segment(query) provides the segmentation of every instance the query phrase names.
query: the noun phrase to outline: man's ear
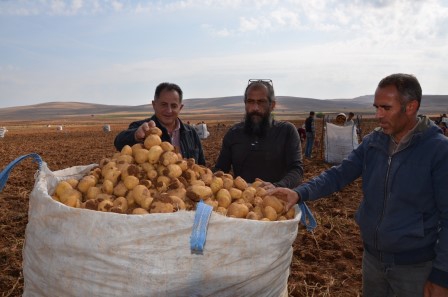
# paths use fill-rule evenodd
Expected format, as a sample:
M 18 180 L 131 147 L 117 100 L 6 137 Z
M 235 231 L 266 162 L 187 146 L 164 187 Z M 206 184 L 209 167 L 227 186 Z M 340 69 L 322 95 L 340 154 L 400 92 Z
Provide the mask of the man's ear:
M 274 109 L 276 105 L 276 101 L 272 101 L 271 104 L 271 111 L 274 110 Z
M 418 109 L 419 105 L 417 100 L 413 100 L 409 102 L 408 102 L 406 106 L 406 112 L 415 113 L 419 110 Z

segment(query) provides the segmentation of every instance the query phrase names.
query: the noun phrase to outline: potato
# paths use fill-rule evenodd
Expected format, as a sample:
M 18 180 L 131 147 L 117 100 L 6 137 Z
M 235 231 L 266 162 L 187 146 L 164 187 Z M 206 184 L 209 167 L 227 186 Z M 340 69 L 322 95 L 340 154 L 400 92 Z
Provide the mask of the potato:
M 180 167 L 176 164 L 169 164 L 165 169 L 162 174 L 171 178 L 177 178 L 181 176 L 182 175 L 182 171 Z
M 252 211 L 251 211 L 247 214 L 246 219 L 254 220 L 258 220 L 261 218 L 257 215 L 258 214 Z
M 241 190 L 242 191 L 244 191 L 248 186 L 247 182 L 242 178 L 239 176 L 234 179 L 234 187 L 235 187 Z
M 91 200 L 87 200 L 84 204 L 84 208 L 97 211 L 98 209 L 98 204 L 99 204 L 98 200 L 94 199 L 89 199 Z
M 286 218 L 289 219 L 294 219 L 295 215 L 295 208 L 293 207 L 289 209 L 285 215 Z
M 237 218 L 246 218 L 249 212 L 249 210 L 245 204 L 236 203 L 234 202 L 229 205 L 227 213 L 227 216 Z
M 247 187 L 242 193 L 241 198 L 245 200 L 246 202 L 253 203 L 254 201 L 256 190 L 254 187 L 250 186 L 251 187 Z
M 148 154 L 148 160 L 150 164 L 154 164 L 159 162 L 160 157 L 163 152 L 163 150 L 159 145 L 155 145 L 150 148 Z
M 66 182 L 70 184 L 72 187 L 73 188 L 75 189 L 77 186 L 79 182 L 77 179 L 71 178 L 69 179 L 67 179 Z
M 198 185 L 193 185 L 187 188 L 187 192 L 186 194 L 188 198 L 196 202 L 198 202 L 202 199 L 203 200 L 205 200 L 211 197 L 212 197 L 213 193 L 210 187 Z
M 242 196 L 242 191 L 240 189 L 234 188 L 233 187 L 229 189 L 229 192 L 233 200 L 236 200 L 241 198 Z
M 210 188 L 211 188 L 213 193 L 215 194 L 221 189 L 222 189 L 224 184 L 222 178 L 214 176 L 213 177 L 212 182 L 210 184 Z
M 212 207 L 214 211 L 216 211 L 218 207 L 218 201 L 214 200 L 210 198 L 209 198 L 205 200 L 204 203 Z
M 134 162 L 134 160 L 133 156 L 129 155 L 121 155 L 117 157 L 115 162 L 116 162 L 118 168 L 119 164 L 125 164 L 125 163 L 129 164 Z
M 144 148 L 142 149 L 136 150 L 133 155 L 136 163 L 141 164 L 147 162 L 148 162 L 149 158 L 149 150 L 148 150 Z
M 223 187 L 229 190 L 232 188 L 234 183 L 233 178 L 226 175 L 224 175 L 221 177 L 223 181 Z
M 263 208 L 263 212 L 264 218 L 266 218 L 270 220 L 271 221 L 276 221 L 277 219 L 277 214 L 276 210 L 272 207 L 268 205 Z
M 142 208 L 135 208 L 132 212 L 132 214 L 137 215 L 148 214 L 150 213 L 146 210 Z
M 161 137 L 155 134 L 151 134 L 147 136 L 144 141 L 144 147 L 149 150 L 150 149 L 154 146 L 160 146 L 160 145 L 162 142 Z
M 88 189 L 91 187 L 95 186 L 97 182 L 97 179 L 92 175 L 86 175 L 88 176 L 84 176 L 79 182 L 77 187 L 80 192 L 84 194 L 87 193 Z
M 173 152 L 175 151 L 175 147 L 169 142 L 165 141 L 163 141 L 160 145 L 165 152 Z
M 108 194 L 112 194 L 114 189 L 114 184 L 109 180 L 104 180 L 102 185 L 101 187 L 101 191 L 104 193 Z
M 158 135 L 160 137 L 162 136 L 162 132 L 160 128 L 156 127 L 150 127 L 148 131 L 145 132 L 146 137 L 147 136 L 153 134 Z
M 63 193 L 71 189 L 73 189 L 72 185 L 66 181 L 60 181 L 57 185 L 55 189 L 55 194 L 60 197 L 62 194 Z
M 151 196 L 150 192 L 145 186 L 141 185 L 137 185 L 132 189 L 131 193 L 131 196 L 138 205 L 145 209 L 149 209 L 153 201 L 153 197 Z M 129 203 L 129 198 L 128 201 Z
M 132 156 L 133 152 L 132 154 L 132 150 L 131 146 L 127 145 L 125 145 L 121 150 L 121 155 L 128 155 Z
M 107 199 L 102 201 L 98 204 L 98 210 L 104 212 L 109 212 L 112 207 L 114 206 L 112 201 Z
M 134 176 L 130 175 L 123 180 L 123 182 L 125 186 L 128 190 L 131 190 L 140 183 L 138 178 Z
M 121 171 L 117 168 L 116 167 L 105 171 L 105 172 L 103 175 L 103 179 L 106 180 L 110 180 L 115 185 L 117 184 L 121 174 Z
M 86 200 L 89 200 L 96 199 L 96 198 L 102 191 L 100 187 L 94 186 L 88 189 L 86 194 L 85 195 Z
M 226 216 L 227 212 L 227 208 L 222 207 L 218 206 L 218 208 L 216 210 L 217 213 L 222 215 Z
M 178 156 L 178 161 L 175 163 L 181 168 L 182 172 L 188 169 L 187 161 L 182 159 L 180 161 Z
M 142 143 L 137 143 L 131 146 L 132 150 L 132 155 L 135 157 L 136 150 L 137 151 L 140 149 L 144 149 L 144 147 Z
M 280 214 L 284 212 L 285 211 L 285 207 L 284 202 L 283 202 L 276 197 L 267 195 L 263 199 L 263 204 L 266 208 L 266 206 L 270 206 L 275 210 L 277 214 Z
M 169 203 L 166 203 L 158 201 L 154 201 L 151 206 L 150 211 L 150 213 L 170 213 L 174 212 L 174 208 L 173 204 Z
M 216 200 L 218 201 L 218 205 L 221 207 L 228 208 L 231 203 L 232 203 L 232 199 L 230 194 L 228 190 L 226 189 L 220 189 L 216 195 Z
M 64 204 L 71 207 L 80 207 L 80 203 L 82 198 L 82 193 L 72 188 L 71 188 L 61 193 L 61 195 L 59 197 L 59 201 Z
M 128 203 L 126 198 L 124 197 L 117 197 L 113 202 L 113 206 L 116 207 L 120 208 L 122 211 L 122 213 L 126 213 L 128 209 Z
M 123 197 L 127 195 L 128 189 L 125 185 L 123 181 L 119 181 L 115 187 L 114 187 L 113 191 L 113 195 L 114 195 L 118 197 L 123 196 Z
M 160 162 L 165 166 L 167 166 L 171 164 L 174 164 L 179 161 L 177 154 L 173 151 L 166 151 L 161 155 L 160 160 Z

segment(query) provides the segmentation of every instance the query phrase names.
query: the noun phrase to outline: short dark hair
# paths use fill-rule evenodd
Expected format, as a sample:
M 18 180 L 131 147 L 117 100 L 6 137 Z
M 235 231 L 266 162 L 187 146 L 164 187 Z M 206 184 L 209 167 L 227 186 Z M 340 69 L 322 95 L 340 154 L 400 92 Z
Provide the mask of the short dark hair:
M 315 112 L 314 111 L 310 111 L 309 115 L 311 116 L 315 115 Z
M 352 116 L 353 118 L 354 114 L 353 112 L 349 112 L 349 116 Z
M 273 87 L 272 84 L 267 81 L 263 80 L 257 80 L 249 83 L 245 90 L 244 97 L 244 102 L 248 101 L 247 100 L 247 96 L 248 90 L 252 87 L 266 87 L 268 91 L 268 99 L 270 103 L 276 100 Z
M 176 84 L 167 82 L 162 82 L 164 83 L 160 83 L 156 88 L 154 96 L 154 100 L 157 100 L 160 96 L 161 92 L 165 90 L 170 91 L 175 91 L 179 94 L 180 102 L 182 102 L 183 97 L 183 93 L 180 87 Z
M 399 99 L 402 106 L 411 101 L 415 99 L 418 103 L 419 108 L 421 102 L 422 96 L 422 89 L 416 77 L 410 74 L 397 73 L 388 76 L 382 79 L 378 84 L 378 88 L 383 88 L 391 85 L 395 86 L 399 94 Z

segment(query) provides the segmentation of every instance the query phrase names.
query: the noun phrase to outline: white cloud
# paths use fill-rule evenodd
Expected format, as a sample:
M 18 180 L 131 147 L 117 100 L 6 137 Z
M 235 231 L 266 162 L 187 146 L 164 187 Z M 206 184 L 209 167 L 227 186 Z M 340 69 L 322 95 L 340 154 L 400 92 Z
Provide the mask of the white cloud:
M 75 13 L 80 10 L 83 6 L 83 0 L 73 0 L 71 7 L 73 12 Z

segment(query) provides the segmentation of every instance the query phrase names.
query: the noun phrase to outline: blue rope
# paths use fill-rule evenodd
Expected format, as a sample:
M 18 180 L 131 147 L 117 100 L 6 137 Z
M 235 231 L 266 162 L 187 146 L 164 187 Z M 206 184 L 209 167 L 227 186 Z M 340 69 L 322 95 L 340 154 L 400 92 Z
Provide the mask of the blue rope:
M 9 175 L 13 168 L 24 159 L 30 157 L 34 158 L 34 162 L 38 163 L 39 170 L 41 170 L 42 165 L 42 161 L 41 157 L 37 154 L 36 153 L 32 153 L 30 154 L 21 156 L 10 163 L 0 172 L 0 192 L 2 191 L 9 177 Z
M 317 223 L 312 213 L 308 207 L 305 203 L 306 202 L 299 202 L 298 205 L 300 207 L 302 214 L 300 221 L 304 226 L 306 226 L 307 231 L 310 232 L 314 230 L 316 228 L 317 224 Z
M 206 240 L 208 223 L 213 209 L 211 206 L 206 204 L 201 200 L 199 203 L 197 203 L 192 233 L 190 239 L 190 243 L 191 253 L 202 254 Z

